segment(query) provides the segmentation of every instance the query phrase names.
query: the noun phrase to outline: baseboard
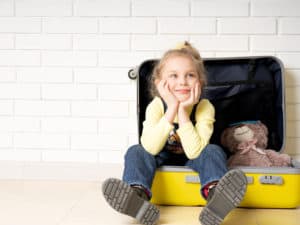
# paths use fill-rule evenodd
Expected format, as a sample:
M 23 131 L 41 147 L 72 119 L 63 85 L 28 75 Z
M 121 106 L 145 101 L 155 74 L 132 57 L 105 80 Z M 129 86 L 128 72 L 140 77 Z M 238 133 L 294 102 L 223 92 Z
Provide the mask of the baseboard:
M 72 163 L 50 162 L 22 162 L 4 161 L 0 161 L 0 179 L 37 180 L 56 180 L 97 181 L 101 181 L 109 177 L 114 177 L 121 178 L 123 169 L 123 165 L 119 164 L 104 164 L 82 163 Z

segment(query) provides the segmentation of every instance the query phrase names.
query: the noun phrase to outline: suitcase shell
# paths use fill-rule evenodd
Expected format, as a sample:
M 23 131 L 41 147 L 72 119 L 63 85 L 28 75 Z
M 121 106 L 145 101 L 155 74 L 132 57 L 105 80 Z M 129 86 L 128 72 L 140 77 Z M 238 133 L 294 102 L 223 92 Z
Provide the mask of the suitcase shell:
M 300 169 L 292 168 L 265 168 L 243 167 L 242 169 L 246 174 L 248 182 L 246 194 L 239 207 L 260 208 L 297 208 L 300 204 L 300 175 L 299 177 Z M 152 192 L 153 196 L 151 200 L 154 204 L 169 205 L 198 206 L 197 205 L 206 205 L 206 200 L 204 200 L 200 194 L 200 188 L 201 186 L 198 174 L 192 170 L 186 167 L 164 166 L 157 170 L 152 187 Z
M 283 64 L 278 58 L 271 56 L 260 56 L 258 57 L 220 58 L 208 59 L 204 59 L 204 64 L 207 71 L 207 79 L 208 83 L 203 92 L 203 96 L 211 101 L 215 107 L 216 111 L 216 121 L 214 125 L 214 132 L 211 139 L 211 143 L 220 144 L 220 136 L 222 131 L 231 123 L 247 120 L 260 120 L 267 125 L 269 132 L 269 137 L 268 147 L 282 153 L 285 145 L 285 120 L 284 71 Z M 300 168 L 276 167 L 263 168 L 241 167 L 240 169 L 244 171 L 248 180 L 248 184 L 245 197 L 240 206 L 246 207 L 265 208 L 297 208 L 300 204 Z M 200 196 L 200 186 L 199 177 L 197 173 L 186 167 L 180 166 L 163 166 L 156 171 L 152 186 L 152 202 L 156 204 L 171 205 L 205 205 L 206 201 Z M 137 99 L 138 133 L 140 137 L 142 130 L 142 123 L 145 118 L 145 110 L 151 98 L 148 92 L 149 79 L 157 59 L 145 61 L 137 67 L 129 71 L 128 76 L 132 79 L 137 79 Z

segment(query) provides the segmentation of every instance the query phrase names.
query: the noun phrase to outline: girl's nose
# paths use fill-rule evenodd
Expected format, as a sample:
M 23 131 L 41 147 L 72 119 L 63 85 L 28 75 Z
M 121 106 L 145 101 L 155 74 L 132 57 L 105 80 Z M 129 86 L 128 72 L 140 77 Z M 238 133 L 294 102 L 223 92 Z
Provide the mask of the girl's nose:
M 183 77 L 180 77 L 179 82 L 179 84 L 184 85 L 186 85 L 187 81 L 186 77 L 185 76 L 181 76 Z

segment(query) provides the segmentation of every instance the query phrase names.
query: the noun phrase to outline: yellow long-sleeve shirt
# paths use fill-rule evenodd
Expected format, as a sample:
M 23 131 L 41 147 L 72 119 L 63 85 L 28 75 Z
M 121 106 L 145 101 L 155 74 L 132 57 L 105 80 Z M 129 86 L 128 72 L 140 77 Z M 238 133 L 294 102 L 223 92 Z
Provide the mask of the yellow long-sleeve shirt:
M 193 159 L 198 157 L 204 147 L 208 144 L 213 131 L 213 124 L 215 120 L 215 110 L 213 105 L 206 99 L 202 99 L 198 104 L 196 108 L 195 114 L 195 118 L 196 122 L 194 126 L 192 122 L 186 122 L 183 126 L 179 127 L 176 131 L 180 138 L 183 149 L 185 154 L 189 159 Z M 143 123 L 143 129 L 141 137 L 141 144 L 150 154 L 155 155 L 161 151 L 165 145 L 167 140 L 170 133 L 174 128 L 174 125 L 169 123 L 166 119 L 164 115 L 164 106 L 162 101 L 160 97 L 155 97 L 146 108 L 146 115 L 145 120 Z M 191 113 L 192 109 L 191 106 L 188 113 Z M 177 115 L 174 122 L 177 123 Z

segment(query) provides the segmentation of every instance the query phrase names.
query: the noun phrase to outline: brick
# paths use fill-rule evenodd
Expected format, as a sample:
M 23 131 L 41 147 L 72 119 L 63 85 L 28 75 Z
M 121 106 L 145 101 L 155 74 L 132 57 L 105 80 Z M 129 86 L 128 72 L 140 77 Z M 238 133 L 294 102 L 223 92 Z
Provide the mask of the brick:
M 135 87 L 132 85 L 101 85 L 98 90 L 98 95 L 100 100 L 104 100 L 106 101 L 113 100 L 126 101 L 131 100 L 135 100 L 136 98 L 136 87 Z
M 101 35 L 91 34 L 88 34 L 84 35 L 74 35 L 73 41 L 74 49 L 85 50 L 93 50 L 97 49 L 102 50 L 112 50 L 116 51 L 129 50 L 130 48 L 130 36 L 128 35 Z
M 24 162 L 24 161 L 31 162 L 36 162 L 41 160 L 41 154 L 39 151 L 33 150 L 18 149 L 16 150 L 2 150 L 0 151 L 0 155 L 1 161 L 5 161 Z M 16 177 L 19 179 L 23 178 L 23 176 L 21 174 L 20 177 Z M 9 177 L 10 179 L 12 178 L 10 177 Z
M 74 81 L 77 83 L 89 83 L 116 84 L 128 84 L 130 81 L 127 75 L 129 70 L 128 68 L 77 68 L 75 69 L 74 70 Z
M 285 77 L 284 75 L 285 81 L 285 86 L 287 87 L 296 86 L 300 86 L 300 70 L 287 70 L 286 68 L 285 73 Z
M 137 121 L 133 119 L 129 118 L 117 118 L 109 119 L 111 118 L 107 118 L 103 119 L 100 119 L 99 122 L 99 131 L 100 133 L 109 134 L 136 134 L 137 130 Z
M 34 51 L 14 50 L 0 50 L 0 66 L 39 66 L 40 64 L 40 54 L 38 51 Z
M 13 100 L 0 100 L 0 115 L 3 116 L 3 115 L 8 116 L 13 114 L 14 108 L 14 104 Z
M 300 34 L 300 18 L 280 18 L 279 21 L 279 33 L 284 34 Z
M 126 34 L 130 33 L 139 34 L 156 33 L 156 20 L 153 18 L 138 18 L 132 17 L 134 18 L 104 18 L 100 19 L 100 30 L 104 33 L 109 33 Z
M 0 74 L 1 74 L 0 78 L 0 82 L 12 82 L 16 80 L 15 68 L 14 70 L 14 68 L 0 67 Z
M 25 100 L 27 101 L 21 100 L 16 100 L 14 106 L 14 110 L 16 115 L 21 116 L 69 116 L 70 114 L 70 104 L 69 102 L 61 101 L 53 101 L 37 100 L 33 101 Z M 1 101 L 0 104 L 1 106 Z
M 72 0 L 45 0 L 41 1 L 37 0 L 16 0 L 15 4 L 16 12 L 16 16 L 72 16 Z
M 300 95 L 298 86 L 293 86 L 289 87 L 286 87 L 285 93 L 286 95 L 286 103 L 300 103 L 300 100 L 298 96 Z
M 202 18 L 160 18 L 158 21 L 158 27 L 159 33 L 164 34 L 179 34 L 177 33 L 184 34 L 211 34 L 216 33 L 216 20 L 215 18 L 211 19 L 211 18 L 206 19 Z
M 4 116 L 0 117 L 0 124 L 1 122 L 0 131 L 3 132 L 36 132 L 40 131 L 40 122 L 38 118 L 17 117 L 10 116 Z
M 42 57 L 41 62 L 42 60 L 42 65 L 51 66 L 96 66 L 97 64 L 98 55 L 97 52 L 87 51 L 44 51 L 46 52 L 42 52 Z
M 98 161 L 98 154 L 97 152 L 87 151 L 43 151 L 42 154 L 42 160 L 46 162 L 83 162 L 94 163 Z
M 287 121 L 287 130 L 286 135 L 287 137 L 291 137 L 293 138 L 298 137 L 297 133 L 298 135 L 300 131 L 300 121 Z
M 1 18 L 0 16 L 0 33 L 6 32 L 7 33 L 39 33 L 41 30 L 41 19 L 39 18 L 25 18 L 19 17 L 21 18 L 15 17 L 5 17 Z
M 160 51 L 164 52 L 170 49 L 175 47 L 178 43 L 183 42 L 188 39 L 188 35 L 133 35 L 132 40 L 132 49 L 138 51 Z
M 75 16 L 130 16 L 130 0 L 109 0 L 111 1 L 101 0 L 96 1 L 90 0 L 77 0 L 75 4 L 74 5 Z
M 191 37 L 191 41 L 200 52 L 203 51 L 247 51 L 248 49 L 248 37 L 246 36 L 196 36 L 196 35 Z
M 1 0 L 0 3 L 0 16 L 13 16 L 14 14 L 14 0 Z
M 0 148 L 12 148 L 13 146 L 13 138 L 11 134 L 0 134 Z
M 129 113 L 130 117 L 136 117 L 137 115 L 137 102 L 133 101 L 130 101 L 129 104 Z
M 139 139 L 138 135 L 129 135 L 128 142 L 128 147 L 134 145 L 135 145 L 139 143 Z
M 122 151 L 111 151 L 107 150 L 105 151 L 100 151 L 99 154 L 99 162 L 102 163 L 106 163 L 123 164 L 124 162 L 124 152 Z
M 53 67 L 34 67 L 26 68 L 28 67 L 24 67 L 22 68 L 18 68 L 16 72 L 18 81 L 24 83 L 72 83 L 73 79 L 72 70 L 71 68 Z
M 64 149 L 69 148 L 70 144 L 69 143 L 69 139 L 68 135 L 56 134 L 38 134 L 40 133 L 32 134 L 26 134 L 19 133 L 14 135 L 14 144 L 16 148 L 21 148 L 42 149 Z
M 287 16 L 291 17 L 296 16 L 300 16 L 299 10 L 300 6 L 300 2 L 297 0 L 286 0 L 284 1 L 280 0 L 252 0 L 251 3 L 251 15 L 254 16 Z
M 194 16 L 206 17 L 210 16 L 215 17 L 229 17 L 248 16 L 249 14 L 249 5 L 248 1 L 241 1 L 229 0 L 225 1 L 213 0 L 197 1 L 199 0 L 192 0 L 191 5 L 191 15 Z
M 60 134 L 46 134 L 34 133 L 30 134 L 26 133 L 18 133 L 14 135 L 14 144 L 16 148 L 20 148 L 41 149 L 69 149 L 70 145 L 69 137 L 68 135 Z
M 118 117 L 127 117 L 128 115 L 128 102 L 118 101 L 91 101 L 93 102 L 87 101 L 75 101 L 77 102 L 72 102 L 71 108 L 71 112 L 73 116 L 80 116 L 97 117 L 101 117 L 101 118 L 105 117 L 109 118 Z
M 189 1 L 187 0 L 154 0 L 150 1 L 144 0 L 133 0 L 132 3 L 132 15 L 135 16 L 159 16 L 163 17 L 172 16 L 189 16 Z
M 128 69 L 136 66 L 147 59 L 149 59 L 153 58 L 155 54 L 152 52 L 112 52 L 104 51 L 106 52 L 101 52 L 99 58 L 99 65 L 103 67 L 123 67 L 128 68 Z
M 39 85 L 29 84 L 17 84 L 9 83 L 5 84 L 3 83 L 1 84 L 0 82 L 0 99 L 39 99 L 41 96 L 40 91 L 40 87 Z
M 286 114 L 287 112 L 286 117 L 287 121 L 300 121 L 300 104 L 287 104 L 286 107 Z
M 97 33 L 98 31 L 98 20 L 95 18 L 78 18 L 72 17 L 74 18 L 43 18 L 42 27 L 43 27 L 43 31 L 47 33 Z
M 285 147 L 284 152 L 291 155 L 298 156 L 298 161 L 300 158 L 300 154 L 298 150 L 299 148 L 300 150 L 300 138 L 294 137 L 287 137 L 286 139 L 286 143 Z
M 12 34 L 0 34 L 0 49 L 13 49 L 15 45 L 14 42 L 14 35 Z
M 300 51 L 300 44 L 299 46 L 300 40 L 300 36 L 254 36 L 252 37 L 251 38 L 251 50 L 256 51 L 289 51 L 293 52 Z
M 49 84 L 47 85 L 43 85 L 42 88 L 42 98 L 45 99 L 66 100 L 92 100 L 96 99 L 97 95 L 97 89 L 95 85 L 86 85 L 60 84 Z
M 296 53 L 278 53 L 278 57 L 283 61 L 285 68 L 290 69 L 300 69 L 300 63 L 299 59 L 300 57 L 300 53 L 294 52 Z
M 215 57 L 242 57 L 251 56 L 249 57 L 254 56 L 263 56 L 261 55 L 266 56 L 264 55 L 271 56 L 276 56 L 276 54 L 272 52 L 258 52 L 260 53 L 252 52 L 248 52 L 244 51 L 238 52 L 233 52 L 228 51 L 224 52 L 216 52 L 216 53 L 213 57 L 212 55 L 213 59 Z
M 16 36 L 16 49 L 47 49 L 54 50 L 67 49 L 71 49 L 72 47 L 72 39 L 70 35 L 52 34 L 28 34 L 24 35 L 18 34 Z
M 272 18 L 238 18 L 240 19 L 234 18 L 235 19 L 227 18 L 220 18 L 218 21 L 218 33 L 225 34 L 275 34 L 276 32 L 276 20 Z
M 109 134 L 89 135 L 83 135 L 85 134 L 80 135 L 75 134 L 71 136 L 71 149 L 74 150 L 78 150 L 82 149 L 87 150 L 85 149 L 92 150 L 100 150 L 100 151 L 109 149 L 116 150 L 124 149 L 127 143 L 126 136 L 118 134 Z
M 62 133 L 97 133 L 97 121 L 96 119 L 88 118 L 71 118 L 59 117 L 57 118 L 42 118 L 41 121 L 41 131 L 47 133 L 57 133 L 55 134 Z

